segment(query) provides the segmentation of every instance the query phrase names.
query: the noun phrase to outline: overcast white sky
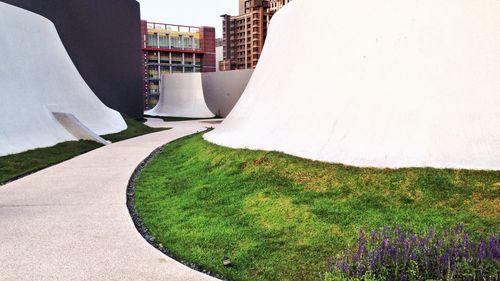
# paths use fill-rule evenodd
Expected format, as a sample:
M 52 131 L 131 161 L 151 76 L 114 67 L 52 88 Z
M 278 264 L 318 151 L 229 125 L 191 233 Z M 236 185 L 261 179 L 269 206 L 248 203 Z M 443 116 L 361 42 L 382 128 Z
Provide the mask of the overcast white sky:
M 236 15 L 238 10 L 238 0 L 138 0 L 141 5 L 141 15 L 142 19 L 155 22 L 197 26 L 212 26 L 216 28 L 217 32 L 217 38 L 222 37 L 222 20 L 219 15 L 226 14 Z

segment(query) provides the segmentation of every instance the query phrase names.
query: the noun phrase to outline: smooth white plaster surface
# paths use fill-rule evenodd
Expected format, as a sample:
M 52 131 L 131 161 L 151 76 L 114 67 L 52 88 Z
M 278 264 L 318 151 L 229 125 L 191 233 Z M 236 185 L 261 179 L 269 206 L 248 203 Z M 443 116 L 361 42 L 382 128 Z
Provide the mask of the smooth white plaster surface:
M 208 107 L 215 115 L 223 118 L 227 117 L 238 101 L 243 93 L 253 73 L 253 69 L 246 69 L 244 70 L 237 70 L 202 73 L 202 83 L 205 100 Z
M 229 147 L 274 150 L 312 159 L 358 166 L 387 167 L 423 167 L 485 169 L 500 170 L 500 0 L 349 0 L 294 0 L 274 16 L 259 64 L 238 104 L 219 128 L 205 135 L 206 140 Z
M 181 117 L 192 118 L 210 118 L 215 116 L 209 109 L 206 104 L 203 93 L 201 73 L 176 73 L 170 74 L 162 75 L 161 80 L 160 98 L 158 104 L 151 110 L 145 112 L 146 115 L 155 116 Z
M 123 119 L 119 113 L 106 107 L 94 94 L 80 75 L 72 62 L 63 45 L 54 26 L 49 20 L 31 12 L 0 2 L 0 156 L 20 152 L 31 149 L 55 145 L 60 142 L 76 139 L 57 121 L 51 112 L 60 112 L 73 114 L 83 124 L 97 134 L 101 135 L 119 132 L 127 128 Z

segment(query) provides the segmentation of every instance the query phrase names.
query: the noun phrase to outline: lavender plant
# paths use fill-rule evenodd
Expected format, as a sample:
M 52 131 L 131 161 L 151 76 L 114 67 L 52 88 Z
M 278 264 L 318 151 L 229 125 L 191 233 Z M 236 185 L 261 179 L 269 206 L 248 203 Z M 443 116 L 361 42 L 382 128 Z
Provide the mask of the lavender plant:
M 372 231 L 367 235 L 362 229 L 360 231 L 356 249 L 347 249 L 342 256 L 329 262 L 327 272 L 319 275 L 323 281 L 366 281 L 391 280 L 412 281 L 435 280 L 450 281 L 454 280 L 475 281 L 500 281 L 500 234 L 491 236 L 486 240 L 481 238 L 477 241 L 472 241 L 462 226 L 457 226 L 454 230 L 437 233 L 432 227 L 425 234 L 420 235 L 413 232 L 403 231 L 397 226 L 390 229 L 386 226 L 380 231 Z

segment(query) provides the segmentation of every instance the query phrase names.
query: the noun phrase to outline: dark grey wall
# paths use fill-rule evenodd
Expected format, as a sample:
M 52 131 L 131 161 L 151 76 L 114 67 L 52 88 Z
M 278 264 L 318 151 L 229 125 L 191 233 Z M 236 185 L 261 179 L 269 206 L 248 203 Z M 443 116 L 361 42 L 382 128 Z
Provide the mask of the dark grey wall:
M 253 69 L 247 69 L 245 70 L 221 71 L 220 72 L 204 73 L 202 75 L 202 82 L 204 95 L 206 103 L 210 110 L 216 115 L 223 118 L 227 117 L 241 97 L 253 73 Z
M 142 58 L 140 38 L 140 4 L 134 0 L 0 0 L 0 1 L 17 6 L 41 15 L 49 19 L 55 24 L 62 41 L 79 72 L 96 95 L 109 107 L 135 118 L 141 118 L 143 114 Z

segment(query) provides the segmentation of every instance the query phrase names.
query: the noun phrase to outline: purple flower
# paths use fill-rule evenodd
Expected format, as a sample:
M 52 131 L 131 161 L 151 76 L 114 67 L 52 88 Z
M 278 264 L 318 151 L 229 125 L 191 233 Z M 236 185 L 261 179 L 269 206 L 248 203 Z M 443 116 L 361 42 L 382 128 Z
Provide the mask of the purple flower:
M 401 234 L 400 228 L 397 224 L 394 231 L 394 232 L 397 238 L 398 236 L 398 239 Z
M 480 241 L 477 255 L 479 256 L 477 257 L 479 261 L 483 260 L 486 256 L 485 249 L 485 245 L 483 240 L 481 237 Z
M 347 263 L 343 262 L 341 268 L 344 273 L 348 273 L 349 272 Z
M 414 250 L 411 255 L 410 259 L 412 260 L 416 260 L 417 256 L 417 254 L 416 250 Z
M 380 264 L 381 263 L 383 258 L 382 254 L 382 250 L 380 246 L 378 246 L 376 250 L 377 254 L 377 260 Z
M 363 263 L 358 263 L 357 273 L 359 278 L 362 278 L 364 275 L 364 268 L 362 264 Z
M 439 239 L 438 238 L 437 245 L 439 248 L 443 247 L 443 240 Z
M 375 271 L 376 265 L 376 261 L 375 252 L 372 252 L 370 258 L 370 269 L 372 272 Z
M 494 236 L 491 236 L 489 240 L 488 249 L 488 258 L 495 258 L 496 256 L 496 247 L 495 249 L 496 244 L 496 240 Z
M 348 277 L 363 279 L 368 269 L 374 274 L 376 278 L 387 280 L 409 280 L 408 271 L 418 272 L 417 280 L 449 280 L 451 276 L 458 277 L 456 280 L 487 281 L 499 281 L 497 270 L 500 266 L 500 235 L 489 236 L 487 240 L 481 239 L 476 243 L 470 239 L 463 226 L 458 226 L 450 231 L 436 231 L 431 226 L 425 235 L 418 235 L 413 232 L 403 231 L 398 225 L 391 231 L 385 226 L 379 234 L 376 230 L 371 231 L 371 239 L 367 240 L 365 232 L 360 229 L 357 250 L 346 249 L 344 259 L 336 259 L 333 271 L 330 264 L 328 270 L 332 272 L 340 270 Z
M 363 258 L 366 251 L 366 242 L 365 234 L 363 230 L 360 230 L 360 232 L 358 240 L 358 250 L 357 254 L 358 258 L 362 259 Z
M 406 272 L 403 272 L 402 276 L 401 277 L 401 281 L 407 281 L 407 277 Z

